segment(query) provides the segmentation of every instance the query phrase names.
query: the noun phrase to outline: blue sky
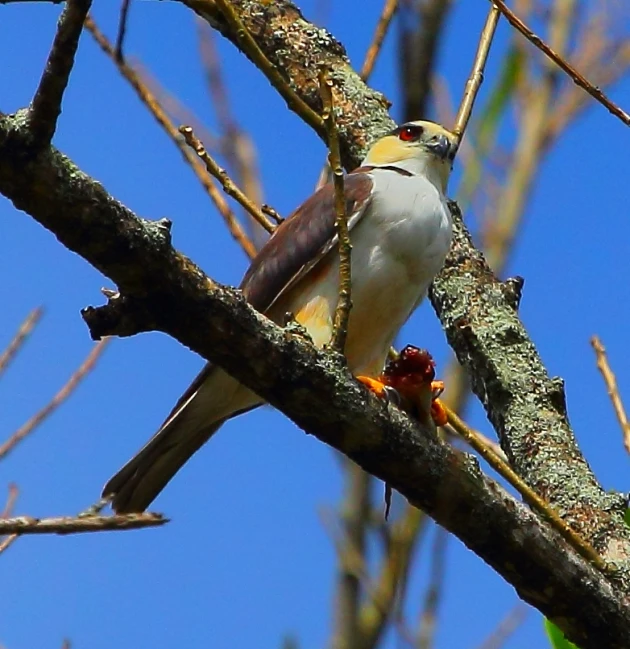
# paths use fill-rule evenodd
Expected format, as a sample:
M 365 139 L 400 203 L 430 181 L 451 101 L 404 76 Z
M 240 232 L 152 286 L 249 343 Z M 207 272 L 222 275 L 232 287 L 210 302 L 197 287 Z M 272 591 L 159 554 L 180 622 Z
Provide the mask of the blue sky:
M 76 647 L 135 649 L 142 647 L 278 647 L 284 635 L 295 635 L 303 649 L 324 647 L 331 628 L 335 553 L 319 515 L 336 507 L 341 487 L 339 465 L 331 451 L 268 407 L 229 423 L 168 487 L 155 506 L 173 521 L 159 530 L 67 537 L 22 538 L 0 560 L 0 574 L 7 593 L 0 608 L 0 643 L 10 649 L 58 645 L 68 636 Z M 594 103 L 547 158 L 528 206 L 526 223 L 508 271 L 526 277 L 521 315 L 551 374 L 565 377 L 571 421 L 587 458 L 606 489 L 628 490 L 628 458 L 588 342 L 594 332 L 606 343 L 622 393 L 630 394 L 627 285 L 630 224 L 627 203 L 630 166 L 628 129 Z M 17 512 L 38 516 L 76 513 L 96 499 L 105 480 L 149 437 L 201 365 L 201 360 L 162 334 L 150 334 L 115 342 L 73 398 L 0 465 L 0 486 L 15 480 L 21 489 Z M 219 281 L 236 284 L 246 268 L 246 260 L 180 156 L 87 35 L 83 37 L 54 143 L 142 217 L 172 219 L 174 243 Z M 2 440 L 54 394 L 87 354 L 92 345 L 78 310 L 101 301 L 99 287 L 112 284 L 78 257 L 62 248 L 51 235 L 0 197 L 1 349 L 33 306 L 44 305 L 46 316 L 2 382 Z M 311 192 L 326 149 L 300 120 L 288 112 L 271 87 L 228 42 L 219 43 L 236 117 L 257 143 L 267 200 L 285 215 Z M 213 117 L 199 60 L 194 21 L 190 13 L 177 3 L 138 1 L 132 7 L 127 49 L 212 127 Z M 516 601 L 516 594 L 455 538 L 449 544 L 446 588 L 437 637 L 437 649 L 476 647 Z M 0 6 L 0 111 L 11 111 L 26 104 L 36 86 L 53 36 L 59 6 L 21 4 Z M 452 13 L 439 67 L 457 97 L 468 72 L 488 3 L 465 2 Z M 362 3 L 362 21 L 353 20 L 352 3 L 327 3 L 326 26 L 345 44 L 352 62 L 359 65 L 370 41 L 381 3 Z M 407 326 L 401 340 L 429 347 L 443 368 L 449 352 L 432 309 L 425 305 Z M 371 83 L 395 102 L 397 93 L 394 40 L 389 38 Z M 540 617 L 534 610 L 507 649 L 545 646 Z M 117 20 L 118 4 L 100 2 L 94 11 L 99 24 L 112 36 Z M 412 582 L 409 611 L 417 610 L 428 569 L 424 555 Z M 496 71 L 509 29 L 501 24 L 487 76 Z M 470 423 L 493 435 L 480 407 L 472 409 Z M 611 93 L 620 102 L 630 106 L 630 83 L 626 80 Z M 318 14 L 315 0 L 300 2 L 307 18 Z

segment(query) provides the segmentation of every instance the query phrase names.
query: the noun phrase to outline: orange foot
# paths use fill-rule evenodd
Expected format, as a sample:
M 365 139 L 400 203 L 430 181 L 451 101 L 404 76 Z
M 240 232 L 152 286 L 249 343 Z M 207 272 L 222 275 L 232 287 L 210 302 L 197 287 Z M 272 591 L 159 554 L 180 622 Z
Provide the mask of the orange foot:
M 387 394 L 388 386 L 384 383 L 377 379 L 361 375 L 356 377 L 357 380 L 364 385 L 372 392 L 377 396 L 382 398 L 386 398 Z

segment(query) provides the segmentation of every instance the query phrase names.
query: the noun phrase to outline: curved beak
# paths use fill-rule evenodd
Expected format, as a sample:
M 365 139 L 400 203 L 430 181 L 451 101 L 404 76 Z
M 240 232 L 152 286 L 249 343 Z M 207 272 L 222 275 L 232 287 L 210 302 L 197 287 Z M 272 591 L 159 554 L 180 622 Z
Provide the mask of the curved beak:
M 454 158 L 457 151 L 457 146 L 454 141 L 452 141 L 444 134 L 440 134 L 433 137 L 426 143 L 426 147 L 441 159 L 452 161 Z

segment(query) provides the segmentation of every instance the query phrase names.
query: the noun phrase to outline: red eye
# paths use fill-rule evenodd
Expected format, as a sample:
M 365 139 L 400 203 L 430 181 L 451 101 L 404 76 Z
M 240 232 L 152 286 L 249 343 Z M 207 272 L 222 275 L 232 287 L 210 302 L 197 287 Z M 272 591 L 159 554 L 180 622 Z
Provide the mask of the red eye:
M 400 128 L 398 136 L 401 141 L 409 142 L 418 140 L 422 134 L 422 128 L 418 126 L 407 125 Z

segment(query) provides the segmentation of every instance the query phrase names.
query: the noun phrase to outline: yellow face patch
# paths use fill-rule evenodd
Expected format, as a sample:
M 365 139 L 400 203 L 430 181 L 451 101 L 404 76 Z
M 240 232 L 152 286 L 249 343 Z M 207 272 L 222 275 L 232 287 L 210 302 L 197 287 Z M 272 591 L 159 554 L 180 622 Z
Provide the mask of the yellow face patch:
M 417 145 L 403 142 L 393 135 L 389 135 L 376 142 L 371 148 L 368 156 L 371 164 L 383 165 L 392 164 L 417 156 Z

